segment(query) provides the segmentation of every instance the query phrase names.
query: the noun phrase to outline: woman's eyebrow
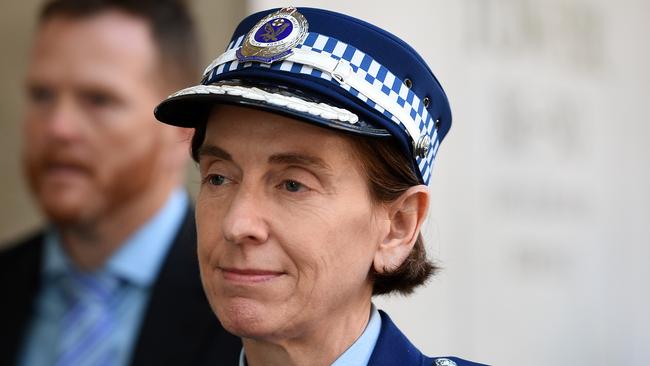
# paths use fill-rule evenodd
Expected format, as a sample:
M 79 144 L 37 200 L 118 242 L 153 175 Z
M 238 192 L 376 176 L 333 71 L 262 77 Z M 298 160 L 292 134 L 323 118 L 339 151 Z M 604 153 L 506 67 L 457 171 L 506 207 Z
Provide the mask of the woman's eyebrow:
M 299 153 L 283 153 L 281 154 L 275 154 L 270 156 L 268 160 L 269 164 L 275 164 L 296 165 L 316 168 L 320 170 L 331 171 L 331 167 L 322 159 L 318 157 L 310 155 Z
M 207 156 L 218 158 L 227 161 L 233 161 L 232 157 L 229 153 L 222 149 L 214 145 L 209 145 L 211 144 L 206 145 L 204 144 L 199 148 L 198 157 Z

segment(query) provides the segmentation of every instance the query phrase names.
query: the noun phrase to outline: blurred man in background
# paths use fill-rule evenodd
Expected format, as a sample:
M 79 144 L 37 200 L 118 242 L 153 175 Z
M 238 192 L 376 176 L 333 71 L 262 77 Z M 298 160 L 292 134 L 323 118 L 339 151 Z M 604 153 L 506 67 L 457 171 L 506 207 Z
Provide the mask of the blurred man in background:
M 199 57 L 193 22 L 186 7 L 179 1 L 127 0 L 55 0 L 46 3 L 41 12 L 26 78 L 27 99 L 24 126 L 24 166 L 33 196 L 50 224 L 40 232 L 0 254 L 0 290 L 3 298 L 0 313 L 0 365 L 214 365 L 235 363 L 241 347 L 238 340 L 224 331 L 212 313 L 202 292 L 196 259 L 195 229 L 190 201 L 182 186 L 189 142 L 186 131 L 154 122 L 153 107 L 173 90 L 196 82 Z

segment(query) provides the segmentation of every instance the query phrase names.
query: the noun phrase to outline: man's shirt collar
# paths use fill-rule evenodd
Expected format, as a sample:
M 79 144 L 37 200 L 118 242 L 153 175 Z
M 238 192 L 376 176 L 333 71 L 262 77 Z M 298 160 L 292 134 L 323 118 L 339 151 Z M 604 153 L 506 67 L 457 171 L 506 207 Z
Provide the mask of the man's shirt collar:
M 187 211 L 189 200 L 187 193 L 181 189 L 174 191 L 163 207 L 146 223 L 130 236 L 124 243 L 108 260 L 100 271 L 105 271 L 129 283 L 143 287 L 150 286 L 154 281 Z M 54 281 L 71 269 L 76 268 L 63 249 L 60 237 L 56 229 L 52 229 L 46 234 L 43 267 L 43 273 L 46 281 Z

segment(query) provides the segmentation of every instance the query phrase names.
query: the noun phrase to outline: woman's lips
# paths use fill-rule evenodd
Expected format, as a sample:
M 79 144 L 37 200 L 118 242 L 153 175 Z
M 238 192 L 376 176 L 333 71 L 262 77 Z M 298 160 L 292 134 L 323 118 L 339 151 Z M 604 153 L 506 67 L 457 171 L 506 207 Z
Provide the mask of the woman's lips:
M 254 269 L 221 268 L 220 269 L 225 280 L 240 283 L 256 283 L 265 282 L 279 277 L 285 274 L 284 272 L 264 270 Z

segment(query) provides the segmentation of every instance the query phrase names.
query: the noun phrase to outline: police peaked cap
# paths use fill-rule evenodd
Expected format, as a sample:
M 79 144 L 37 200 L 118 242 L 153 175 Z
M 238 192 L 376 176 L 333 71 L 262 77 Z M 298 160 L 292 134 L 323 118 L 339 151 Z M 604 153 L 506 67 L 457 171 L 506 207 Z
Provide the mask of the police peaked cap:
M 243 105 L 285 115 L 314 124 L 354 134 L 383 138 L 394 137 L 404 153 L 410 158 L 422 184 L 428 184 L 433 163 L 440 144 L 451 127 L 451 112 L 447 98 L 440 84 L 421 56 L 405 42 L 380 28 L 353 17 L 322 9 L 289 7 L 264 11 L 248 16 L 237 27 L 225 52 L 215 59 L 206 69 L 200 84 L 175 92 L 155 109 L 155 117 L 164 123 L 184 127 L 197 127 L 206 121 L 213 106 L 218 103 Z

